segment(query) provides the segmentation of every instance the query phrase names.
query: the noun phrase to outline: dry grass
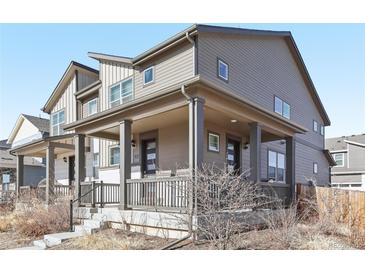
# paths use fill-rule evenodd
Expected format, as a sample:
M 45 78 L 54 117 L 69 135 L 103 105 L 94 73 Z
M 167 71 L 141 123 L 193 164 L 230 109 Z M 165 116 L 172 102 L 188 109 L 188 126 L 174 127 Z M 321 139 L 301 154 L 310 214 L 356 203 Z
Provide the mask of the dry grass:
M 73 239 L 65 242 L 60 245 L 51 249 L 67 249 L 90 250 L 132 250 L 155 249 L 159 249 L 170 241 L 160 238 L 156 237 L 148 236 L 144 234 L 136 233 L 126 231 L 111 229 L 107 229 L 97 233 L 78 238 Z

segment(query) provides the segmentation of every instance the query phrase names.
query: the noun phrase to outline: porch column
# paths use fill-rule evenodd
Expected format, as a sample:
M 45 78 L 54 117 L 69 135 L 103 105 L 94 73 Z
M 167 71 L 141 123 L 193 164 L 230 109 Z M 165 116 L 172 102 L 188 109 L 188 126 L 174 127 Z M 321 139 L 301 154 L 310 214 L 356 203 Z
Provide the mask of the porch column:
M 81 184 L 85 179 L 86 174 L 85 165 L 85 135 L 81 134 L 79 134 L 74 137 L 75 145 L 75 193 L 77 198 L 81 198 Z M 78 205 L 80 204 L 80 200 L 79 199 Z
M 260 170 L 261 172 L 261 156 L 260 158 L 261 152 L 261 126 L 256 122 L 254 122 L 249 124 L 250 130 L 250 172 L 251 176 L 250 177 L 252 181 L 257 183 L 261 181 Z
M 286 183 L 290 185 L 290 186 L 291 193 L 290 202 L 295 202 L 296 198 L 296 192 L 295 171 L 295 138 L 293 137 L 288 137 L 284 140 L 286 140 Z
M 198 169 L 202 167 L 204 151 L 203 146 L 204 148 L 204 106 L 205 100 L 197 97 L 198 98 L 194 98 L 194 103 L 195 101 L 194 108 L 194 169 Z
M 127 209 L 127 181 L 131 176 L 131 126 L 132 122 L 129 120 L 125 120 L 120 123 L 120 209 L 124 210 Z
M 16 174 L 17 178 L 16 185 L 16 192 L 19 196 L 20 190 L 20 186 L 23 186 L 24 184 L 24 155 L 17 155 L 17 167 Z
M 54 155 L 54 147 L 51 145 L 49 145 L 46 150 L 46 191 L 45 195 L 46 195 L 45 199 L 46 204 L 48 204 L 52 203 L 52 201 L 54 193 L 54 185 L 55 175 L 54 170 L 55 172 Z

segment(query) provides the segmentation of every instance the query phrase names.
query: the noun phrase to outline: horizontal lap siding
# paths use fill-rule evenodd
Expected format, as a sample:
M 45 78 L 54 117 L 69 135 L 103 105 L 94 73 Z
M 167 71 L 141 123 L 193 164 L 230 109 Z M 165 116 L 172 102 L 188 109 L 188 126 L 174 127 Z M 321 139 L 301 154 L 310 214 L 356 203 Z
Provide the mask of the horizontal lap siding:
M 177 48 L 176 48 L 143 64 L 139 69 L 135 71 L 135 98 L 138 98 L 144 96 L 185 80 L 194 76 L 194 65 L 193 54 L 194 50 L 192 45 L 189 43 L 185 43 Z M 153 64 L 155 68 L 155 80 L 153 84 L 148 85 L 144 87 L 143 84 L 143 70 Z
M 291 120 L 300 124 L 310 130 L 302 138 L 314 144 L 319 147 L 323 147 L 324 137 L 312 131 L 313 118 L 323 125 L 323 122 L 294 59 L 284 39 L 275 37 L 266 38 L 257 36 L 256 37 L 208 34 L 200 34 L 198 41 L 198 68 L 199 74 L 218 85 L 232 90 L 238 94 L 256 103 L 270 111 L 273 111 L 274 95 L 276 95 L 291 105 Z M 229 84 L 217 78 L 217 57 L 219 57 L 229 64 Z
M 100 111 L 103 111 L 109 108 L 108 100 L 109 96 L 109 87 L 114 84 L 122 80 L 133 76 L 133 71 L 132 67 L 123 64 L 111 62 L 100 61 L 100 80 L 102 81 L 102 85 L 100 91 Z
M 332 183 L 361 183 L 362 181 L 362 175 L 360 174 L 358 175 L 338 175 L 332 176 Z

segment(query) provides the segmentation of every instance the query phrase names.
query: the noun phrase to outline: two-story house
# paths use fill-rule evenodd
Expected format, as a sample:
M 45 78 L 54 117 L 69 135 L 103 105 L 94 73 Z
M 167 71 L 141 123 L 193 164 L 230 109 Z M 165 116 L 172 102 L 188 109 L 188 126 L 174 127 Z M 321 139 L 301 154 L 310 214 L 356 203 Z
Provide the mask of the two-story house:
M 344 188 L 361 189 L 365 190 L 365 134 L 345 136 L 326 139 L 326 148 L 330 151 L 337 165 L 331 169 L 331 185 L 334 187 Z
M 329 184 L 329 166 L 333 164 L 333 159 L 324 146 L 325 127 L 330 125 L 329 119 L 290 32 L 264 31 L 202 25 L 194 25 L 134 58 L 90 52 L 89 56 L 98 62 L 98 71 L 74 62 L 68 68 L 43 109 L 51 115 L 51 135 L 40 143 L 24 146 L 13 151 L 20 157 L 40 152 L 46 156 L 48 189 L 52 190 L 59 162 L 73 161 L 68 173 L 74 179 L 77 196 L 81 196 L 83 184 L 86 177 L 97 177 L 89 171 L 98 166 L 98 178 L 109 187 L 104 193 L 104 202 L 109 199 L 118 203 L 120 212 L 124 212 L 134 209 L 153 209 L 168 210 L 188 207 L 188 201 L 172 186 L 184 184 L 185 176 L 189 176 L 204 163 L 214 164 L 220 167 L 242 171 L 249 170 L 251 180 L 278 193 L 285 200 L 290 201 L 295 195 L 295 184 L 316 180 L 317 184 L 325 185 Z

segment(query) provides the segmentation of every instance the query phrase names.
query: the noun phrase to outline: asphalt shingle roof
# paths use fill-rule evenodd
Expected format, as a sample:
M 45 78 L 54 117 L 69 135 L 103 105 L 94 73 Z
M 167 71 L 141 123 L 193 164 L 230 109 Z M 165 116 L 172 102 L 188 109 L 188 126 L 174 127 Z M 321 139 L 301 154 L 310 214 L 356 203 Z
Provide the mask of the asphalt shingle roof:
M 39 131 L 49 133 L 50 129 L 49 130 L 50 124 L 50 123 L 49 119 L 42 118 L 29 115 L 23 114 L 22 114 L 26 119 L 30 121 L 33 125 L 39 129 Z
M 345 140 L 359 143 L 364 144 L 365 144 L 365 134 L 360 134 L 358 135 L 344 136 L 340 137 L 330 138 L 326 139 L 326 149 L 330 150 L 331 151 L 338 150 L 342 150 L 347 149 L 347 143 L 343 141 L 345 141 Z

